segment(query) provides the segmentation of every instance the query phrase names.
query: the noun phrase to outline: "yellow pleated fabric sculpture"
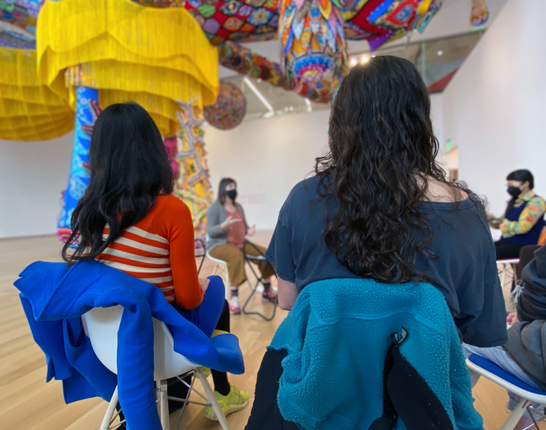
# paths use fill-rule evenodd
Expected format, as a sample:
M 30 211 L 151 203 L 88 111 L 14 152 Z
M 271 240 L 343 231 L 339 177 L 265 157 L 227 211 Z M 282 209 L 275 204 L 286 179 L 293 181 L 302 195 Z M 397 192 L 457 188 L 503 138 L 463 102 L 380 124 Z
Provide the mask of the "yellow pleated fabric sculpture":
M 74 114 L 64 100 L 42 83 L 38 77 L 36 51 L 2 47 L 0 51 L 0 139 L 30 141 L 45 140 L 61 136 L 71 130 L 74 126 Z
M 54 1 L 47 0 L 40 13 L 37 30 L 37 51 L 40 76 L 59 97 L 68 96 L 67 103 L 72 104 L 70 94 L 65 88 L 78 82 L 78 73 L 72 71 L 65 76 L 65 70 L 72 66 L 78 66 L 78 71 L 88 78 L 87 86 L 100 89 L 101 106 L 117 102 L 135 101 L 148 110 L 164 133 L 176 131 L 178 102 L 198 104 L 214 104 L 218 93 L 218 51 L 210 43 L 193 17 L 185 8 L 156 9 L 144 7 L 128 0 L 68 0 Z

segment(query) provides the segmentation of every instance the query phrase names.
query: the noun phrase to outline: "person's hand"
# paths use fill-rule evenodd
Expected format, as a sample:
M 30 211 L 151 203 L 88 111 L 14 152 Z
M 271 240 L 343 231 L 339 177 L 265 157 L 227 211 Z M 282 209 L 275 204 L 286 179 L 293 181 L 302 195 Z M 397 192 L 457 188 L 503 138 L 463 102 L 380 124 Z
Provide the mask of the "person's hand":
M 496 219 L 492 219 L 494 220 L 489 220 L 489 225 L 493 228 L 495 229 L 499 229 L 502 222 L 502 220 Z
M 508 325 L 512 325 L 519 322 L 519 320 L 516 312 L 512 312 L 507 315 L 507 319 L 506 320 Z
M 253 236 L 255 234 L 256 230 L 256 226 L 255 224 L 248 230 L 247 235 L 249 236 Z
M 508 227 L 508 221 L 506 220 L 502 220 L 499 226 L 499 229 L 504 230 Z
M 227 218 L 221 225 L 222 230 L 226 231 L 230 226 L 238 223 L 241 222 L 241 219 L 233 219 L 233 217 L 232 216 L 228 216 Z
M 207 290 L 210 283 L 210 280 L 207 278 L 200 278 L 199 281 L 199 283 L 203 292 L 203 294 L 205 294 Z
M 486 212 L 486 216 L 488 220 L 488 221 L 492 221 L 496 219 L 495 215 L 490 212 Z

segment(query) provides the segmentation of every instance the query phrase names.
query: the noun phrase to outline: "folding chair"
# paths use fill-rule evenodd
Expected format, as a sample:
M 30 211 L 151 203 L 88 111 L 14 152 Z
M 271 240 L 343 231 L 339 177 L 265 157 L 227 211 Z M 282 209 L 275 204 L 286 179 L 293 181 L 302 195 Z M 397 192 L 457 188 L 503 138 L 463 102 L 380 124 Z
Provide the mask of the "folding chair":
M 250 242 L 245 241 L 245 246 L 252 246 L 260 256 L 253 256 L 245 253 L 245 264 L 249 266 L 253 274 L 257 279 L 255 284 L 253 287 L 247 276 L 247 282 L 251 289 L 251 293 L 242 307 L 242 313 L 249 315 L 257 315 L 267 321 L 271 321 L 275 316 L 278 303 L 278 297 L 275 298 L 273 310 L 272 314 L 269 318 L 259 312 L 255 311 L 250 312 L 246 310 L 246 308 L 255 293 L 260 291 L 259 287 L 263 285 L 263 276 L 261 272 L 257 272 L 255 271 L 252 263 L 266 263 L 266 268 L 272 267 L 258 247 Z
M 541 391 L 528 385 L 485 358 L 475 354 L 471 354 L 466 360 L 468 368 L 472 370 L 520 397 L 522 399 L 499 430 L 513 430 L 527 409 L 528 410 L 538 430 L 537 422 L 546 420 L 543 412 L 535 410 L 529 405 L 532 403 L 539 403 L 546 406 L 546 392 Z

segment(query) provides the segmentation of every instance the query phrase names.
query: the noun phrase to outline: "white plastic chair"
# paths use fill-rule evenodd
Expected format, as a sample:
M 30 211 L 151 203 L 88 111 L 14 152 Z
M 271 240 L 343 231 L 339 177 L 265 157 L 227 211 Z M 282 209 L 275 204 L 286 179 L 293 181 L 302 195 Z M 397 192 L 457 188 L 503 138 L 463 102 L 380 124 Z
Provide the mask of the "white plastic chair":
M 530 403 L 538 403 L 546 406 L 546 393 L 529 386 L 483 357 L 473 354 L 467 358 L 466 362 L 469 369 L 483 376 L 507 390 L 522 398 L 521 400 L 499 430 L 513 430 L 527 409 L 535 420 L 534 414 L 540 416 L 540 420 L 544 420 L 544 414 L 530 407 Z
M 214 270 L 212 275 L 214 276 L 218 272 L 220 276 L 224 278 L 225 290 L 225 296 L 226 300 L 229 300 L 230 285 L 229 270 L 228 272 L 227 262 L 213 257 L 212 257 L 207 249 L 206 254 L 207 258 L 216 263 Z
M 230 430 L 227 421 L 210 386 L 199 365 L 192 362 L 174 351 L 174 343 L 172 335 L 166 325 L 154 318 L 153 322 L 154 336 L 154 380 L 156 384 L 156 395 L 161 423 L 163 430 L 170 430 L 167 388 L 167 379 L 178 377 L 193 371 L 196 376 L 201 382 L 206 393 L 206 398 L 194 389 L 195 392 L 212 406 L 223 430 Z M 124 307 L 118 306 L 106 308 L 94 308 L 81 317 L 85 333 L 89 338 L 94 351 L 98 358 L 106 368 L 117 375 L 117 336 Z M 100 430 L 107 430 L 116 428 L 120 424 L 112 425 L 113 420 L 117 417 L 116 408 L 118 401 L 117 386 L 101 425 Z M 185 408 L 188 403 L 198 403 L 183 399 L 171 398 L 173 400 L 183 402 Z M 179 426 L 184 410 L 183 408 L 178 425 Z M 193 388 L 183 381 L 189 388 Z
M 501 284 L 502 288 L 504 288 L 506 275 L 508 268 L 512 268 L 513 274 L 513 279 L 514 283 L 517 283 L 516 269 L 516 265 L 520 262 L 519 258 L 516 258 L 512 259 L 506 259 L 498 260 L 496 261 L 497 265 L 501 265 L 502 268 L 501 273 Z

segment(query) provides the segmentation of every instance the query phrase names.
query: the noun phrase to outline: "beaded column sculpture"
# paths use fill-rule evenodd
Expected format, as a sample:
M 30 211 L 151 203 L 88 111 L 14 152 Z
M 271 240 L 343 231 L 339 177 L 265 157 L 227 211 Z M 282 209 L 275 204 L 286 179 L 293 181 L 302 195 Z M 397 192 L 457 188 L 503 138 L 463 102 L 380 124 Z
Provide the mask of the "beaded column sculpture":
M 212 201 L 212 194 L 207 164 L 203 138 L 204 134 L 202 127 L 203 123 L 203 111 L 198 105 L 180 104 L 180 110 L 177 114 L 182 130 L 178 133 L 178 151 L 177 158 L 180 169 L 179 177 L 176 183 L 174 194 L 187 204 L 191 211 L 196 238 L 204 239 L 206 232 L 206 212 Z

